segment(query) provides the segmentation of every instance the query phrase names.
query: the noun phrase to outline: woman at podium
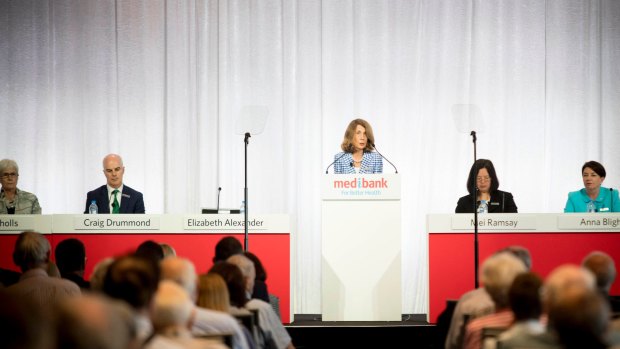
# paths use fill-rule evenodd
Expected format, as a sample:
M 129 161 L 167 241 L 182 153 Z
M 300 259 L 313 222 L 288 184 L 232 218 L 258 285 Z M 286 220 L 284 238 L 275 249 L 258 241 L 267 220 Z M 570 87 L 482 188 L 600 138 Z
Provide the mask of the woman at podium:
M 620 212 L 620 200 L 618 191 L 611 188 L 606 188 L 601 186 L 606 176 L 606 171 L 602 164 L 595 161 L 588 161 L 582 167 L 582 179 L 585 187 L 580 190 L 569 193 L 564 212 L 587 212 L 591 213 L 598 212 Z
M 499 190 L 499 182 L 492 162 L 487 159 L 477 159 L 471 168 L 466 185 L 469 195 L 459 198 L 455 212 L 458 213 L 474 213 L 474 209 L 477 208 L 479 213 L 517 213 L 517 207 L 511 193 Z M 473 196 L 477 194 L 475 208 L 473 201 Z M 472 186 L 475 182 L 475 188 Z
M 362 119 L 355 119 L 348 124 L 341 146 L 342 152 L 336 154 L 334 158 L 334 172 L 337 174 L 351 174 L 358 173 L 362 174 L 381 173 L 383 168 L 382 157 L 377 153 L 373 151 L 374 145 L 374 137 L 372 128 L 368 122 Z

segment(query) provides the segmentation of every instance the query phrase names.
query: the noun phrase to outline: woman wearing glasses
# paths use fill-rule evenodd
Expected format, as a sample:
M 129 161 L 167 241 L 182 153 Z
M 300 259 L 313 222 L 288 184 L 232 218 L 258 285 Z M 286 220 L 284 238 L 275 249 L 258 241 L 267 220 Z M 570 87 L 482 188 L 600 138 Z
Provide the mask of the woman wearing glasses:
M 0 214 L 41 214 L 41 208 L 37 198 L 34 194 L 17 189 L 17 185 L 19 174 L 18 164 L 14 160 L 4 159 L 0 161 L 0 182 L 1 186 L 0 197 Z
M 499 182 L 492 162 L 487 159 L 478 159 L 471 167 L 468 180 L 466 185 L 469 195 L 462 197 L 458 200 L 457 206 L 455 210 L 456 213 L 474 213 L 473 195 L 477 195 L 476 200 L 475 208 L 479 210 L 478 212 L 499 213 L 517 213 L 517 207 L 511 193 L 498 190 Z M 482 209 L 486 203 L 486 210 Z

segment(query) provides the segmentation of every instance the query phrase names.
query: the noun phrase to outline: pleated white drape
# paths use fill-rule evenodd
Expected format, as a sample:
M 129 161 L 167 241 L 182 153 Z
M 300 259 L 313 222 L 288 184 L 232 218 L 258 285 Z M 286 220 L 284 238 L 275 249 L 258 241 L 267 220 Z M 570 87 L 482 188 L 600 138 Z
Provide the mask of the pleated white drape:
M 20 188 L 38 194 L 44 213 L 80 213 L 84 208 L 86 192 L 104 183 L 100 162 L 105 153 L 116 152 L 124 156 L 127 184 L 144 193 L 147 213 L 197 213 L 201 207 L 215 207 L 217 187 L 222 186 L 221 207 L 239 207 L 244 189 L 243 135 L 237 134 L 236 120 L 243 105 L 265 105 L 271 110 L 264 132 L 249 138 L 248 159 L 250 211 L 256 213 L 289 213 L 293 219 L 294 291 L 294 313 L 320 313 L 320 179 L 338 147 L 348 121 L 359 116 L 373 124 L 378 149 L 396 165 L 402 177 L 403 313 L 426 313 L 428 297 L 426 214 L 453 212 L 458 197 L 466 194 L 465 183 L 473 154 L 469 129 L 478 130 L 478 157 L 493 159 L 501 181 L 500 188 L 513 193 L 520 212 L 562 212 L 567 192 L 582 187 L 580 169 L 585 160 L 599 160 L 608 168 L 606 186 L 620 187 L 620 2 L 613 0 L 414 1 L 290 0 L 130 0 L 122 1 L 34 0 L 0 1 L 0 104 L 2 157 L 16 159 L 20 166 Z M 459 104 L 474 105 L 479 111 L 478 121 L 454 117 Z M 362 222 L 365 218 L 353 213 L 343 219 Z M 394 172 L 386 161 L 385 172 Z

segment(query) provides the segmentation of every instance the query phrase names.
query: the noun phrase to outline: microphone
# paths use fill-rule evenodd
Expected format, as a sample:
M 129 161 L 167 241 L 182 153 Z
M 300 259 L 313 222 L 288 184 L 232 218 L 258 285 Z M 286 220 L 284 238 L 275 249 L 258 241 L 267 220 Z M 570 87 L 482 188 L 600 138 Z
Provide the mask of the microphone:
M 219 187 L 218 187 L 217 204 L 216 210 L 217 212 L 215 213 L 219 213 L 219 206 L 221 189 L 223 188 Z
M 370 143 L 370 144 L 375 151 L 393 167 L 394 167 L 396 175 L 398 172 L 398 171 L 395 165 L 388 159 L 379 152 L 377 148 L 376 148 L 374 143 Z
M 475 143 L 477 139 L 476 136 L 476 132 L 472 130 L 470 134 L 473 138 L 473 142 Z
M 610 212 L 614 212 L 613 209 L 613 188 L 609 188 L 610 190 L 610 195 L 611 193 L 610 200 Z
M 347 152 L 344 152 L 344 153 L 333 161 L 327 168 L 325 172 L 327 175 L 328 173 L 328 171 L 331 166 L 332 166 L 339 160 L 347 154 Z

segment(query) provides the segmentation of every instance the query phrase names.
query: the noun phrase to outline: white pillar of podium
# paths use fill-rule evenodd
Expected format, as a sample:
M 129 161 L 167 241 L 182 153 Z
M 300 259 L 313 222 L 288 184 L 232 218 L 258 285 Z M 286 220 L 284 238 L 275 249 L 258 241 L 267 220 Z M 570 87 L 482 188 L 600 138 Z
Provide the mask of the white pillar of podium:
M 401 281 L 401 224 L 400 179 L 398 174 L 369 174 L 337 175 L 325 175 L 322 185 L 322 321 L 402 321 Z

